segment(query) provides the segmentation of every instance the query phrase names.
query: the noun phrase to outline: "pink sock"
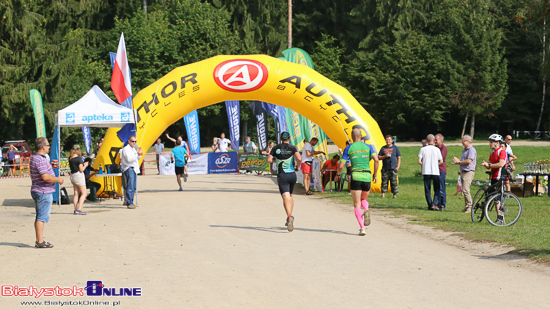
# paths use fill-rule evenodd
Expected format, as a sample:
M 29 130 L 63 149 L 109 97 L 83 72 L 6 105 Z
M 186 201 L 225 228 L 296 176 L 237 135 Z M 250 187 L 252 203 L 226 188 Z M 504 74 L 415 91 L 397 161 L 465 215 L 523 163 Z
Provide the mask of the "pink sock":
M 361 205 L 365 210 L 369 210 L 369 204 L 367 200 L 363 200 L 361 201 Z
M 355 215 L 359 223 L 361 229 L 365 228 L 363 221 L 363 216 L 362 218 L 363 213 L 361 207 L 355 207 Z

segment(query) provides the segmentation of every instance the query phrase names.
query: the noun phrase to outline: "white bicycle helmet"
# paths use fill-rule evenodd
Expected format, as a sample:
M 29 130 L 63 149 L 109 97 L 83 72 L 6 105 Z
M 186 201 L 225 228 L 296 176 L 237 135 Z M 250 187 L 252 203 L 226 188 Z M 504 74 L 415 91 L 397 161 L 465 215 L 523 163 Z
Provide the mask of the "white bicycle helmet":
M 498 142 L 503 141 L 503 139 L 501 135 L 497 134 L 493 134 L 487 139 L 490 140 Z

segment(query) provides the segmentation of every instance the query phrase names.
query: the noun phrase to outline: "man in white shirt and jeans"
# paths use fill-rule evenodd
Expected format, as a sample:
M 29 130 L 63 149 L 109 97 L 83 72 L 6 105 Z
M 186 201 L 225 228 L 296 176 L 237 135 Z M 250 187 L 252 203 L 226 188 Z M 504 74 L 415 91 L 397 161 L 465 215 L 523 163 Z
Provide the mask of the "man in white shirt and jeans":
M 302 161 L 301 165 L 303 176 L 303 181 L 304 187 L 306 191 L 306 195 L 312 195 L 313 193 L 309 190 L 310 186 L 312 170 L 312 164 L 313 156 L 319 154 L 325 154 L 321 151 L 313 151 L 313 149 L 318 142 L 318 138 L 314 137 L 310 141 L 305 143 L 302 152 Z
M 422 167 L 422 173 L 424 180 L 425 197 L 428 205 L 428 210 L 441 210 L 435 205 L 439 205 L 440 188 L 439 171 L 439 165 L 443 164 L 443 158 L 440 149 L 434 146 L 435 137 L 432 133 L 427 136 L 427 146 L 421 148 L 418 157 L 418 162 Z M 434 186 L 434 197 L 432 202 L 431 191 L 431 185 L 432 181 Z
M 227 149 L 231 146 L 231 142 L 230 140 L 225 138 L 225 134 L 226 133 L 222 132 L 218 141 L 218 148 L 220 151 L 221 152 L 225 152 L 229 151 Z
M 136 173 L 139 169 L 139 161 L 143 153 L 142 148 L 137 146 L 137 137 L 132 135 L 128 140 L 128 144 L 122 149 L 121 154 L 121 165 L 122 171 L 125 177 L 126 181 L 125 201 L 128 209 L 135 209 L 136 207 L 134 204 L 134 195 L 136 190 L 137 184 L 137 173 Z

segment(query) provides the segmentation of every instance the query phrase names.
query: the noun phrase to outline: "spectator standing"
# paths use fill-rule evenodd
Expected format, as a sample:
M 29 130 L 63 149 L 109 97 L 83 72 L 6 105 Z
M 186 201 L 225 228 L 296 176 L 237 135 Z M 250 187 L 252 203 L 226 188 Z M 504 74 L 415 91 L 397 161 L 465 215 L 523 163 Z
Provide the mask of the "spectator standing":
M 271 163 L 275 162 L 277 166 L 277 181 L 280 193 L 282 197 L 285 210 L 287 217 L 285 225 L 286 225 L 289 232 L 292 232 L 294 228 L 294 218 L 292 215 L 294 205 L 294 201 L 292 195 L 294 187 L 296 183 L 296 172 L 299 168 L 301 157 L 297 148 L 289 143 L 290 137 L 290 133 L 286 132 L 281 132 L 281 143 L 273 147 L 267 158 L 267 162 Z
M 15 155 L 15 151 L 17 151 L 17 148 L 11 144 L 10 143 L 9 148 L 7 155 L 9 167 L 9 175 L 11 176 L 15 176 L 15 166 L 16 162 Z
M 217 142 L 217 148 L 218 148 L 220 152 L 227 152 L 229 147 L 231 146 L 231 142 L 230 140 L 225 138 L 225 134 L 223 131 L 220 135 L 220 137 Z
M 381 171 L 382 177 L 381 190 L 382 194 L 382 198 L 384 198 L 387 191 L 388 193 L 388 182 L 391 181 L 391 190 L 393 194 L 393 198 L 396 198 L 398 191 L 398 181 L 397 183 L 398 172 L 400 168 L 401 160 L 401 155 L 400 151 L 398 147 L 394 145 L 394 141 L 392 135 L 386 135 L 385 137 L 386 145 L 381 148 L 378 155 L 378 159 L 383 161 L 383 166 Z
M 137 182 L 137 177 L 136 173 L 139 169 L 139 161 L 143 153 L 142 148 L 137 146 L 137 140 L 136 136 L 132 135 L 129 139 L 127 145 L 122 149 L 121 154 L 121 165 L 122 171 L 125 177 L 126 181 L 125 201 L 128 209 L 135 209 L 136 207 L 134 204 L 134 195 L 136 190 Z
M 86 180 L 84 175 L 84 171 L 88 164 L 81 155 L 80 145 L 74 145 L 70 151 L 69 160 L 69 165 L 71 173 L 70 178 L 73 186 L 74 192 L 73 202 L 75 215 L 86 215 L 86 213 L 82 211 L 83 204 L 86 197 Z
M 310 191 L 310 186 L 312 170 L 312 166 L 313 156 L 319 154 L 325 154 L 321 151 L 313 151 L 313 149 L 318 142 L 318 138 L 314 137 L 310 139 L 310 142 L 306 142 L 303 147 L 301 156 L 303 160 L 301 164 L 302 171 L 303 175 L 303 179 L 304 187 L 306 191 L 306 195 L 310 195 L 314 194 Z
M 511 135 L 507 135 L 505 138 L 505 141 L 507 145 L 506 149 L 506 153 L 509 155 L 513 155 L 512 146 L 511 148 L 511 143 L 513 139 Z
M 487 169 L 491 169 L 491 186 L 489 186 L 487 190 L 487 195 L 497 190 L 495 186 L 507 173 L 505 169 L 506 165 L 507 155 L 505 150 L 500 147 L 500 143 L 503 137 L 498 134 L 493 134 L 488 138 L 489 142 L 489 145 L 492 150 L 490 155 L 489 162 L 483 161 L 481 165 Z M 496 202 L 497 214 L 497 221 L 494 223 L 504 223 L 503 213 L 500 207 L 501 203 L 500 199 Z
M 53 201 L 53 194 L 55 191 L 55 183 L 64 184 L 64 179 L 60 177 L 56 177 L 51 166 L 50 162 L 45 158 L 50 149 L 50 144 L 46 138 L 42 137 L 35 141 L 36 152 L 31 156 L 30 163 L 30 172 L 32 184 L 31 187 L 31 195 L 35 203 L 36 215 L 34 226 L 36 235 L 35 248 L 51 248 L 54 246 L 50 243 L 43 240 L 43 234 L 44 224 L 49 221 L 51 209 Z
M 425 196 L 429 211 L 430 210 L 439 210 L 438 206 L 440 194 L 439 167 L 443 162 L 441 151 L 436 147 L 434 145 L 435 136 L 433 134 L 429 134 L 426 139 L 427 143 L 426 147 L 422 147 L 418 155 L 418 162 L 421 166 L 424 183 Z M 434 196 L 433 201 L 431 195 L 431 186 L 432 182 L 434 187 Z
M 161 143 L 161 139 L 159 138 L 158 138 L 154 146 L 156 155 L 157 169 L 160 174 L 159 161 L 160 155 L 164 152 L 164 148 L 165 148 L 163 143 Z
M 439 210 L 444 210 L 446 206 L 446 177 L 447 173 L 446 158 L 448 152 L 447 147 L 443 144 L 444 138 L 442 134 L 436 134 L 434 142 L 435 146 L 439 148 L 443 159 L 443 163 L 439 166 L 439 170 L 440 178 L 439 176 L 440 186 L 440 191 L 439 204 L 435 205 L 439 207 Z
M 215 137 L 213 138 L 212 149 L 215 153 L 220 152 L 220 151 L 218 147 L 218 142 L 219 138 L 217 137 Z
M 251 138 L 252 137 L 248 136 L 245 138 L 245 142 L 243 145 L 243 151 L 245 152 L 252 153 L 256 153 L 256 152 L 258 148 L 252 140 L 251 142 Z
M 243 151 L 246 153 L 256 153 L 257 149 L 258 149 L 254 142 L 252 141 L 250 136 L 248 136 L 245 138 L 245 142 L 243 145 Z M 252 173 L 252 170 L 246 170 L 246 173 Z
M 472 137 L 469 135 L 464 135 L 462 138 L 462 144 L 464 148 L 460 160 L 456 157 L 453 158 L 453 163 L 451 164 L 456 164 L 460 165 L 459 171 L 462 184 L 462 190 L 464 197 L 465 202 L 465 206 L 463 210 L 464 213 L 470 213 L 472 206 L 472 198 L 470 189 L 475 173 L 477 153 L 476 149 L 472 146 Z
M 176 173 L 177 182 L 179 186 L 179 191 L 183 191 L 181 182 L 181 178 L 184 174 L 184 168 L 186 164 L 186 162 L 185 158 L 188 154 L 186 149 L 183 147 L 181 147 L 181 141 L 177 139 L 176 143 L 176 147 L 173 148 L 171 158 L 172 162 L 176 161 L 175 162 L 175 175 Z
M 97 144 L 96 143 L 96 148 L 94 150 L 92 156 L 91 154 L 91 158 L 96 158 L 97 156 L 97 154 L 100 148 L 101 147 L 104 140 L 104 138 L 101 138 Z

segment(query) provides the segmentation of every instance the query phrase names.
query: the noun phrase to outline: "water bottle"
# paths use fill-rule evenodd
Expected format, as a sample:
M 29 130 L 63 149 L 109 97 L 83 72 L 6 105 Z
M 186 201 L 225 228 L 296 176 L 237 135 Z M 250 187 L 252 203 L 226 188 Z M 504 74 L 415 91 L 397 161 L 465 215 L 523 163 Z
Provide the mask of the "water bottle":
M 99 174 L 103 174 L 103 169 L 101 164 L 99 167 Z
M 110 174 L 111 173 L 110 169 L 110 165 L 108 165 L 107 168 L 107 174 Z

